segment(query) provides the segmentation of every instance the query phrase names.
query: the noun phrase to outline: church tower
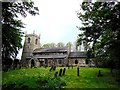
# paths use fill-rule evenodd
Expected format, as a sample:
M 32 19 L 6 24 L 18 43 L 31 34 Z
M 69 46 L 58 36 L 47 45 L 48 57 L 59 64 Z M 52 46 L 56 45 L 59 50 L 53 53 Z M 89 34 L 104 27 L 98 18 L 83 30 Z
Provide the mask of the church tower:
M 35 32 L 32 33 L 34 34 L 25 34 L 25 39 L 23 49 L 21 60 L 21 62 L 23 65 L 27 65 L 26 64 L 28 61 L 29 60 L 31 59 L 33 55 L 32 54 L 33 50 L 37 48 L 40 48 L 40 34 L 39 36 L 35 34 Z

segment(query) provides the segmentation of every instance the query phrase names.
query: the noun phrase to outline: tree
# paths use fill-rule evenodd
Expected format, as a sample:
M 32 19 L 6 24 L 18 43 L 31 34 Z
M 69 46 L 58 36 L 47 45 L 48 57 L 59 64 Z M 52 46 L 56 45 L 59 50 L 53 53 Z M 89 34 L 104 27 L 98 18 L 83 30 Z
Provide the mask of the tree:
M 43 47 L 49 47 L 49 44 L 43 44 L 42 48 Z
M 55 47 L 57 45 L 54 43 L 47 43 L 42 45 L 44 46 L 42 47 Z
M 21 36 L 22 37 L 24 33 L 21 30 L 21 28 L 24 28 L 24 25 L 21 20 L 17 19 L 19 18 L 18 15 L 20 15 L 24 17 L 28 16 L 27 15 L 27 12 L 32 15 L 34 15 L 38 14 L 38 10 L 39 12 L 38 8 L 33 6 L 34 4 L 34 2 L 31 1 L 27 2 L 2 2 L 2 40 L 3 38 L 2 42 L 3 40 L 2 47 L 2 53 L 3 65 L 5 61 L 8 61 L 6 60 L 10 58 L 12 59 L 16 58 L 19 49 L 22 48 L 21 42 L 22 40 Z
M 54 43 L 50 43 L 50 47 L 56 47 L 56 44 Z
M 80 34 L 79 33 L 79 38 L 78 43 L 80 43 L 82 41 L 86 41 L 87 43 L 92 45 L 92 50 L 91 50 L 94 55 L 98 61 L 103 62 L 108 60 L 109 61 L 114 61 L 115 63 L 115 68 L 119 70 L 120 66 L 120 56 L 119 58 L 120 52 L 120 8 L 120 3 L 118 2 L 97 2 L 93 3 L 87 2 L 83 2 L 81 6 L 83 13 L 82 12 L 78 12 L 78 17 L 82 22 L 83 26 L 78 28 L 84 33 Z
M 62 42 L 60 42 L 56 45 L 59 47 L 63 47 L 64 45 L 64 43 Z
M 73 43 L 69 42 L 66 44 L 66 46 L 71 48 L 72 44 Z
M 70 53 L 71 50 L 72 44 L 71 42 L 70 42 L 69 41 L 66 45 Z

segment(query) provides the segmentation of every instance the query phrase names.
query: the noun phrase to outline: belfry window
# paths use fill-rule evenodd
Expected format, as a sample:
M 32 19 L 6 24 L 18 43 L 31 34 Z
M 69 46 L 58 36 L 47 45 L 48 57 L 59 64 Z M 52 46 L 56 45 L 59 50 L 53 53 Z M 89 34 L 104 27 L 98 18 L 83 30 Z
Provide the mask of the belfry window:
M 30 43 L 30 38 L 28 38 L 28 43 Z
M 35 44 L 37 44 L 38 40 L 37 38 L 35 41 Z

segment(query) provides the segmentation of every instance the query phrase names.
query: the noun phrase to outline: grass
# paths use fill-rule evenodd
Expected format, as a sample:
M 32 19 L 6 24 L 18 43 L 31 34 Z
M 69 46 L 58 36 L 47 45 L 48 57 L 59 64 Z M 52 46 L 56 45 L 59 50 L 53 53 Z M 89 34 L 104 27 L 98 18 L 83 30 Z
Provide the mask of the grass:
M 94 68 L 84 67 L 80 67 L 80 76 L 77 76 L 77 67 L 70 67 L 69 69 L 66 67 L 57 67 L 55 71 L 49 71 L 50 67 L 47 68 L 41 67 L 37 68 L 30 68 L 24 69 L 26 68 L 13 70 L 7 72 L 3 72 L 3 76 L 2 81 L 4 87 L 8 85 L 14 85 L 14 87 L 22 87 L 23 85 L 28 87 L 30 88 L 47 87 L 57 87 L 61 86 L 65 88 L 119 88 L 119 86 L 117 82 L 115 81 L 114 74 L 112 77 L 110 74 L 110 70 L 106 68 Z M 54 78 L 54 74 L 57 70 L 59 73 L 60 68 L 66 68 L 66 72 L 64 76 L 59 76 L 56 78 Z M 104 75 L 101 77 L 97 77 L 98 70 L 101 70 L 101 73 Z

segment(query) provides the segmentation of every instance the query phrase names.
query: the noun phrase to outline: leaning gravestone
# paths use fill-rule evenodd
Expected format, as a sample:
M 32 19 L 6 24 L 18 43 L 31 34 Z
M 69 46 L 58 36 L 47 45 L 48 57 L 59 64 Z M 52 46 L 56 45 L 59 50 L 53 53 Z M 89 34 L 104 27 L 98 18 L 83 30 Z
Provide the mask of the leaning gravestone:
M 97 76 L 98 77 L 104 76 L 100 73 L 102 72 L 99 70 Z
M 53 67 L 52 65 L 49 71 L 52 71 Z
M 63 77 L 65 74 L 66 68 L 64 68 L 63 71 Z
M 77 76 L 79 76 L 79 67 L 77 67 Z
M 54 64 L 53 69 L 54 70 L 56 70 L 56 66 Z
M 59 76 L 62 76 L 62 67 L 59 72 Z
M 57 76 L 58 72 L 55 72 L 54 77 L 55 79 Z

